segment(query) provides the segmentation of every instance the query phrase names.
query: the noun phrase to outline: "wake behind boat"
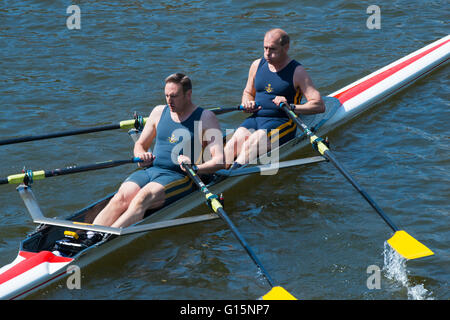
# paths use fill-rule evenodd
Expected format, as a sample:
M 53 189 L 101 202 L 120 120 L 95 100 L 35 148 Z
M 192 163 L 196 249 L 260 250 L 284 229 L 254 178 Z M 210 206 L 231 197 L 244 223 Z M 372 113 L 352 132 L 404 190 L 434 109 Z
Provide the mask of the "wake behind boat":
M 14 261 L 0 269 L 0 299 L 15 299 L 22 298 L 47 286 L 52 283 L 65 277 L 69 266 L 76 265 L 81 268 L 122 247 L 149 231 L 182 224 L 204 222 L 218 217 L 214 214 L 200 216 L 180 218 L 183 214 L 204 202 L 204 199 L 197 191 L 163 208 L 149 212 L 145 219 L 127 228 L 113 228 L 91 225 L 96 216 L 112 197 L 112 194 L 65 219 L 49 219 L 42 213 L 29 185 L 21 184 L 18 190 L 34 222 L 39 224 L 36 230 L 21 242 L 19 252 Z M 326 113 L 301 118 L 316 135 L 322 135 L 355 117 L 375 105 L 388 98 L 447 62 L 450 55 L 449 35 L 390 64 L 326 97 Z M 56 242 L 68 231 L 91 230 L 103 232 L 107 235 L 99 242 L 87 247 L 75 246 L 63 256 L 55 255 L 52 251 Z M 298 130 L 296 137 L 277 149 L 281 161 L 310 143 L 308 137 L 302 130 Z M 230 188 L 244 179 L 246 174 L 231 176 L 217 183 L 213 182 L 206 187 L 217 194 Z M 304 164 L 324 161 L 320 157 L 303 161 Z M 263 156 L 260 161 L 266 164 L 267 157 Z M 139 133 L 134 130 L 130 133 L 134 136 Z M 252 167 L 247 167 L 239 170 L 247 170 Z M 263 169 L 259 166 L 256 171 Z

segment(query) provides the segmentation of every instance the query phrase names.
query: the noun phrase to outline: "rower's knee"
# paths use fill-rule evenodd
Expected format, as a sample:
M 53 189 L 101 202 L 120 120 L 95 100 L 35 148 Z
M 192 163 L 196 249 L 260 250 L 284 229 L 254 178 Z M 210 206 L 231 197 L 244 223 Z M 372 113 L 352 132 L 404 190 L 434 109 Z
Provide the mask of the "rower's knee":
M 251 150 L 257 150 L 257 148 L 262 146 L 264 143 L 264 146 L 267 145 L 267 136 L 265 132 L 263 130 L 262 132 L 258 131 L 254 133 L 244 142 L 244 147 L 247 152 Z
M 241 152 L 245 143 L 252 133 L 247 128 L 243 127 L 239 127 L 233 135 L 230 140 L 227 141 L 224 148 L 225 166 L 228 169 L 234 161 L 235 159 Z
M 164 196 L 164 188 L 157 188 L 148 186 L 141 189 L 132 200 L 129 206 L 136 212 L 139 213 L 145 212 L 147 209 L 154 208 L 158 207 L 163 205 L 165 197 Z
M 125 211 L 129 206 L 135 195 L 139 192 L 140 188 L 136 185 L 137 186 L 131 185 L 127 185 L 123 184 L 119 189 L 117 193 L 115 194 L 111 200 L 111 205 L 122 211 Z
M 125 211 L 128 207 L 131 201 L 128 199 L 127 198 L 124 193 L 118 192 L 117 192 L 112 199 L 111 198 L 110 204 L 116 208 L 121 211 Z
M 264 130 L 258 130 L 251 135 L 245 142 L 239 155 L 236 161 L 240 163 L 252 163 L 251 161 L 255 160 L 258 156 L 262 154 L 267 152 L 267 136 Z
M 142 189 L 134 198 L 131 202 L 130 206 L 131 205 L 136 209 L 140 209 L 144 207 L 146 201 L 147 202 L 151 202 L 154 196 L 151 191 L 143 192 L 142 193 Z

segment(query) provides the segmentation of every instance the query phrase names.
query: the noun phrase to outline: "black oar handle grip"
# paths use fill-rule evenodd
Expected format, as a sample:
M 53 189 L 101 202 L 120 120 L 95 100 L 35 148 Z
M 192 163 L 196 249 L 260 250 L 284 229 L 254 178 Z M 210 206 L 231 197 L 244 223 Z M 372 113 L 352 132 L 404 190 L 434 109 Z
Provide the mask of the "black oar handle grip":
M 295 105 L 293 104 L 289 104 L 289 105 L 284 103 L 283 101 L 282 103 L 280 103 L 279 107 L 281 108 L 285 107 L 289 109 L 288 110 L 294 111 L 295 109 Z
M 182 162 L 181 165 L 185 170 L 189 170 L 189 169 L 193 171 L 193 172 L 197 174 L 199 169 L 197 165 L 193 164 L 185 163 L 187 162 Z

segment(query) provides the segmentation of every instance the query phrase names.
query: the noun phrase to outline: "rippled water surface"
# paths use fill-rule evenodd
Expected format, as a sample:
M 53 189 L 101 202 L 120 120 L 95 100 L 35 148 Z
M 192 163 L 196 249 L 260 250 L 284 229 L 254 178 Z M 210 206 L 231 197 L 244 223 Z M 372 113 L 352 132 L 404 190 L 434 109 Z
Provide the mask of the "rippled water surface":
M 369 30 L 366 26 L 368 3 L 356 1 L 81 1 L 81 31 L 66 28 L 67 3 L 51 1 L 5 1 L 0 4 L 0 139 L 4 138 L 115 123 L 132 117 L 134 110 L 145 117 L 155 105 L 164 103 L 163 86 L 165 77 L 174 72 L 184 72 L 193 79 L 195 103 L 203 107 L 233 106 L 239 103 L 251 62 L 262 55 L 262 41 L 265 31 L 274 27 L 284 28 L 291 35 L 290 55 L 305 66 L 322 94 L 327 95 L 383 66 L 448 34 L 448 3 L 444 1 L 378 1 L 381 11 L 381 30 Z M 436 255 L 423 259 L 393 264 L 384 244 L 392 232 L 333 167 L 327 163 L 283 171 L 272 177 L 252 176 L 225 194 L 227 211 L 273 277 L 293 294 L 304 299 L 449 299 L 449 214 L 450 146 L 448 124 L 450 119 L 448 67 L 443 67 L 405 90 L 329 134 L 333 149 L 347 168 L 398 224 L 434 251 Z M 266 283 L 231 233 L 221 221 L 207 223 L 151 233 L 82 270 L 82 290 L 68 290 L 63 281 L 33 295 L 32 299 L 253 299 L 268 291 Z M 21 171 L 24 166 L 30 169 L 49 169 L 106 160 L 128 158 L 132 153 L 132 143 L 126 133 L 111 131 L 0 147 L 0 177 Z M 43 212 L 50 217 L 65 216 L 114 191 L 133 167 L 121 167 L 38 181 L 32 186 Z M 0 266 L 14 260 L 20 241 L 35 228 L 14 186 L 6 185 L 0 189 Z M 380 289 L 368 290 L 369 265 L 380 266 L 382 276 Z M 245 117 L 241 114 L 220 115 L 222 128 L 234 128 Z M 191 213 L 204 214 L 209 209 L 202 205 Z M 295 154 L 299 157 L 312 154 L 309 148 Z

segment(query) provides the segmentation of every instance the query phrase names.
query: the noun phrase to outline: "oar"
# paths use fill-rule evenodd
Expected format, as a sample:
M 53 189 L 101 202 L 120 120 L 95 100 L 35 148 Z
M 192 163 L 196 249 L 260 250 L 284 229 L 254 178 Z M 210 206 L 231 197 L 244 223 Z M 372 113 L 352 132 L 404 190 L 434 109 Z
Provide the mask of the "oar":
M 311 130 L 306 125 L 291 109 L 288 105 L 282 103 L 280 106 L 287 114 L 309 138 L 313 147 L 336 167 L 341 173 L 354 187 L 372 207 L 390 227 L 394 231 L 394 235 L 387 241 L 393 249 L 394 249 L 402 256 L 407 259 L 415 259 L 435 254 L 431 250 L 404 231 L 399 229 L 386 214 L 370 196 L 356 181 L 340 163 L 329 149 L 322 139 L 313 134 Z
M 138 119 L 131 119 L 122 121 L 117 124 L 113 124 L 101 126 L 66 131 L 47 134 L 37 135 L 31 136 L 27 136 L 2 140 L 0 140 L 0 145 L 4 145 L 13 144 L 32 141 L 48 139 L 69 136 L 77 135 L 96 132 L 112 130 L 121 129 L 130 129 L 134 127 L 139 126 Z M 147 119 L 148 118 L 139 117 L 143 121 L 140 125 L 144 125 Z
M 55 138 L 69 136 L 91 133 L 105 131 L 115 130 L 120 129 L 127 130 L 133 128 L 142 128 L 145 124 L 148 118 L 136 117 L 136 119 L 127 120 L 121 121 L 117 124 L 113 124 L 101 126 L 92 127 L 81 129 L 77 129 L 66 131 L 37 135 L 26 136 L 1 140 L 0 141 L 0 146 L 3 145 L 15 144 L 25 142 Z M 238 106 L 234 107 L 220 107 L 207 109 L 218 115 L 230 112 L 239 110 L 243 110 L 242 106 Z
M 242 111 L 243 109 L 243 108 L 240 104 L 239 106 L 233 107 L 221 107 L 206 109 L 211 111 L 217 115 L 218 115 L 234 111 Z
M 272 288 L 267 294 L 263 296 L 263 300 L 295 300 L 297 299 L 286 290 L 280 286 L 275 285 L 273 280 L 265 269 L 260 261 L 240 233 L 228 216 L 218 198 L 218 196 L 210 192 L 205 185 L 192 168 L 191 164 L 182 163 L 182 165 L 190 179 L 200 188 L 212 210 L 222 218 L 227 224 L 235 236 L 244 248 L 253 261 L 261 271 L 267 281 Z
M 88 171 L 109 168 L 131 163 L 135 163 L 142 162 L 141 158 L 135 157 L 131 159 L 121 160 L 111 160 L 87 165 L 79 166 L 72 166 L 64 168 L 44 171 L 46 170 L 33 171 L 29 170 L 23 173 L 11 175 L 7 176 L 6 178 L 0 179 L 0 184 L 19 184 L 23 182 L 30 183 L 34 180 L 39 180 L 55 176 L 64 175 Z

